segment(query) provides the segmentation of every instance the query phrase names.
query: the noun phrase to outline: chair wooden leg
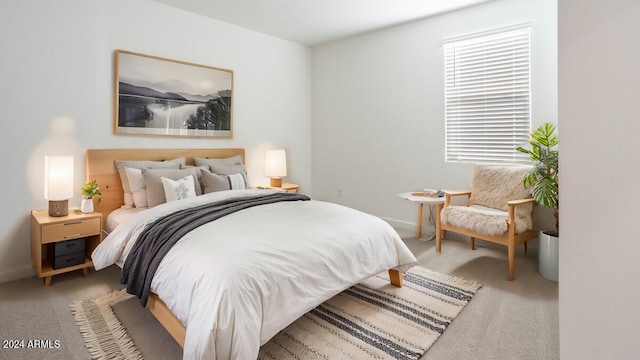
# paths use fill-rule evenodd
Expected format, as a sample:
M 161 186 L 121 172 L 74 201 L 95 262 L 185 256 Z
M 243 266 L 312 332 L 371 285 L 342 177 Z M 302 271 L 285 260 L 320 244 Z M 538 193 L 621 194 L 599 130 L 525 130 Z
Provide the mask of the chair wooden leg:
M 475 250 L 475 239 L 474 237 L 470 237 L 470 246 L 471 250 Z
M 508 251 L 509 271 L 509 280 L 512 281 L 514 280 L 514 271 L 515 251 L 515 246 L 513 245 L 509 245 L 508 247 Z
M 444 231 L 441 229 L 440 214 L 441 206 L 439 205 L 437 206 L 436 221 L 436 227 L 435 231 L 436 235 L 436 252 L 439 253 L 441 252 L 441 240 L 443 236 Z

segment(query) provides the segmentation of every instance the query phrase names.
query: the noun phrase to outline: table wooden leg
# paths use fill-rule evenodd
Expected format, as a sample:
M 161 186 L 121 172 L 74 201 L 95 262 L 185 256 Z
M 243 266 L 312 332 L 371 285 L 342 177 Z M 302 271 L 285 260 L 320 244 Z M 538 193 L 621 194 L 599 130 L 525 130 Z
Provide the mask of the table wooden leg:
M 436 252 L 439 253 L 441 252 L 441 241 L 444 236 L 445 232 L 445 231 L 441 229 L 440 214 L 440 212 L 443 206 L 442 204 L 437 204 L 436 207 L 436 229 L 435 227 L 436 235 Z
M 86 277 L 88 273 L 88 268 L 86 267 L 82 269 L 83 275 L 83 277 Z
M 45 286 L 49 286 L 51 284 L 52 276 L 46 276 L 45 279 Z
M 423 203 L 419 203 L 419 212 L 418 223 L 416 231 L 416 238 L 419 239 L 421 238 L 422 223 L 423 215 Z

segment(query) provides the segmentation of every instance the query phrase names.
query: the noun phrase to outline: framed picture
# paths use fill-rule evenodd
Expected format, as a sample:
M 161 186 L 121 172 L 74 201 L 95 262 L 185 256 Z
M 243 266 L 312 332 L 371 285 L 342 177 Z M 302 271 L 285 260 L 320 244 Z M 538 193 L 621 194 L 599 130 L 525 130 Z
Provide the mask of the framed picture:
M 114 130 L 116 134 L 156 135 L 163 136 L 201 137 L 232 138 L 233 71 L 225 69 L 173 60 L 121 50 L 115 50 L 115 69 Z

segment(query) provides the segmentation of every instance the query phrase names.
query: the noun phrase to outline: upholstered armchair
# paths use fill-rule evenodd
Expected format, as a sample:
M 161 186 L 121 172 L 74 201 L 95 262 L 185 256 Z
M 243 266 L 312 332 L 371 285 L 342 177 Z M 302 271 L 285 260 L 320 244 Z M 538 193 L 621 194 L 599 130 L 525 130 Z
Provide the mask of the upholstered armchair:
M 473 172 L 471 190 L 459 191 L 445 191 L 445 203 L 437 205 L 436 220 L 436 252 L 440 253 L 442 239 L 446 231 L 458 233 L 469 236 L 471 249 L 475 251 L 475 238 L 497 243 L 508 247 L 509 274 L 509 280 L 514 280 L 514 268 L 515 246 L 524 242 L 524 250 L 527 251 L 527 241 L 538 237 L 538 231 L 533 229 L 533 206 L 535 201 L 530 194 L 530 189 L 525 188 L 522 180 L 525 174 L 532 170 L 530 166 L 510 165 L 476 165 Z M 466 206 L 451 205 L 451 198 L 459 196 L 464 196 L 468 197 Z

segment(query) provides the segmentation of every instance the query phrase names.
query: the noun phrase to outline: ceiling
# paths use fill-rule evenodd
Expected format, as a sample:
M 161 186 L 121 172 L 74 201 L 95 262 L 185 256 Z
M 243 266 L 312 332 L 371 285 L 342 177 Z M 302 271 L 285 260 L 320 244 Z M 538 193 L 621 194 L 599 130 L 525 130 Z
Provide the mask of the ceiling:
M 492 0 L 152 0 L 157 2 L 263 33 L 308 46 L 312 46 L 350 36 L 427 17 Z

